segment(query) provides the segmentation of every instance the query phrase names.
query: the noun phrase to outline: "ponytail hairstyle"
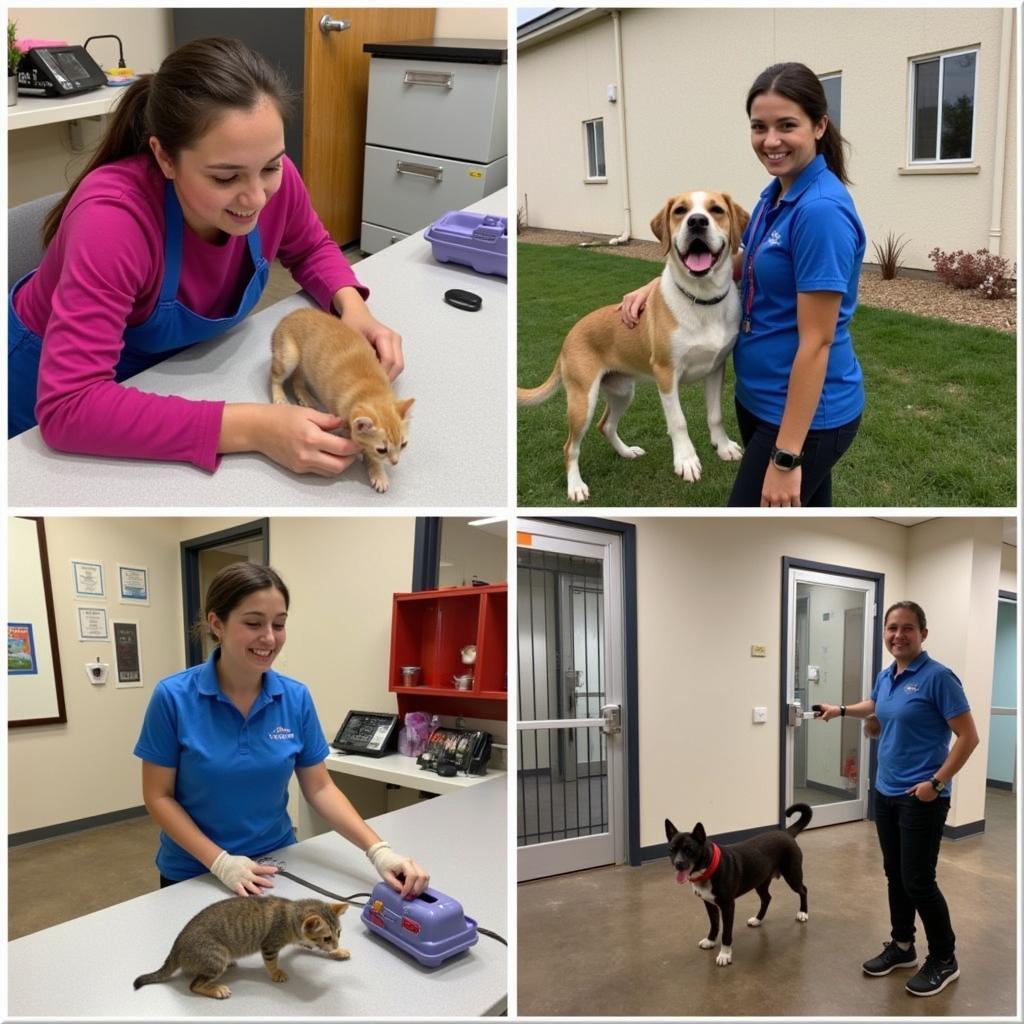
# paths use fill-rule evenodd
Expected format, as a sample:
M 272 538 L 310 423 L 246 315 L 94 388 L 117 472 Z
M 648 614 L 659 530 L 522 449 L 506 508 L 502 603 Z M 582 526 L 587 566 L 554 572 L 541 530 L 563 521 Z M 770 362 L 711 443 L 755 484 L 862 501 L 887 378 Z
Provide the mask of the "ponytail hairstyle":
M 193 635 L 200 636 L 205 632 L 217 643 L 221 640 L 209 629 L 208 622 L 211 612 L 224 623 L 228 616 L 246 597 L 255 592 L 267 589 L 275 589 L 283 596 L 286 610 L 290 607 L 290 595 L 287 587 L 277 572 L 271 567 L 249 562 L 238 562 L 227 566 L 215 574 L 207 589 L 202 617 L 193 628 Z
M 749 118 L 753 100 L 763 93 L 775 93 L 799 105 L 815 126 L 828 113 L 827 100 L 820 79 L 803 63 L 789 62 L 770 66 L 758 76 L 748 92 L 746 103 L 746 111 Z M 844 185 L 851 185 L 846 169 L 844 147 L 848 149 L 849 144 L 832 121 L 828 119 L 824 134 L 816 143 L 817 152 L 823 155 L 828 167 Z
M 127 89 L 110 116 L 109 126 L 91 161 L 44 220 L 43 245 L 51 243 L 70 199 L 85 177 L 98 167 L 133 155 L 150 152 L 149 137 L 154 136 L 171 159 L 176 160 L 180 150 L 191 147 L 229 110 L 252 110 L 264 96 L 273 102 L 283 120 L 287 120 L 292 104 L 292 93 L 284 75 L 262 56 L 237 39 L 216 37 L 187 42 L 165 58 L 156 73 L 144 74 Z
M 908 611 L 917 618 L 920 630 L 923 631 L 927 628 L 925 612 L 920 605 L 912 601 L 906 600 L 894 602 L 886 611 L 883 618 L 883 626 L 887 621 L 890 614 L 894 611 L 900 609 Z

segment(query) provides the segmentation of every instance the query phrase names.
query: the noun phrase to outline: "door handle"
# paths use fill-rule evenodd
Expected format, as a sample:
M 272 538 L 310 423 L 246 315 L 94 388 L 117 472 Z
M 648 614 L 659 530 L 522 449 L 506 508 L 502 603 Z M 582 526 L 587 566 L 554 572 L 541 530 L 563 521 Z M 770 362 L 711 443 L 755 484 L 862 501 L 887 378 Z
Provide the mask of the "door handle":
M 399 160 L 396 163 L 396 173 L 401 174 L 407 174 L 432 178 L 436 182 L 440 183 L 443 178 L 443 167 L 439 166 L 434 166 Z
M 801 702 L 797 700 L 787 705 L 787 725 L 790 727 L 799 727 L 806 720 L 816 718 L 816 712 L 812 710 L 808 711 L 803 710 Z
M 437 71 L 424 71 L 406 70 L 403 79 L 403 84 L 433 86 L 452 89 L 454 85 L 454 71 L 443 72 Z
M 326 14 L 319 20 L 319 26 L 320 30 L 325 36 L 332 32 L 340 32 L 348 29 L 352 26 L 350 22 L 342 20 L 335 20 Z
M 613 735 L 621 732 L 621 706 L 616 704 L 609 704 L 601 707 L 601 713 L 603 720 L 601 727 L 602 732 L 607 735 Z

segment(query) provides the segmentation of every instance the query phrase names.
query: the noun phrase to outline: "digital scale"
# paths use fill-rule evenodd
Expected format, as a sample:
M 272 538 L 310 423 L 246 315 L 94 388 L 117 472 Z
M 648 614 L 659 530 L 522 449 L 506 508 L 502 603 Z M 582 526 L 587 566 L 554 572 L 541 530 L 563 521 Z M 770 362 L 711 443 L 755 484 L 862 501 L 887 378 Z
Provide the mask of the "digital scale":
M 394 749 L 397 743 L 398 714 L 358 711 L 349 711 L 331 746 L 336 749 L 345 753 L 360 754 L 365 756 L 380 757 Z

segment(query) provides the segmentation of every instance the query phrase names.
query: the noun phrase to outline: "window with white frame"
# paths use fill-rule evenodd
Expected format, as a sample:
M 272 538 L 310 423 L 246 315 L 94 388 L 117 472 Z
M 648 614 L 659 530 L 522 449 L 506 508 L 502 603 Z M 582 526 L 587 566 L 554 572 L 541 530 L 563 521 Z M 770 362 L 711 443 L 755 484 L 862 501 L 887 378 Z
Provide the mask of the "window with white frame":
M 827 100 L 827 113 L 830 121 L 840 131 L 841 117 L 842 82 L 841 74 L 837 74 L 822 76 L 820 80 Z
M 911 61 L 911 162 L 962 162 L 973 158 L 974 118 L 977 77 L 978 51 L 975 48 Z
M 597 118 L 583 122 L 586 157 L 586 176 L 588 181 L 597 180 L 606 180 L 606 169 L 604 145 L 603 118 Z

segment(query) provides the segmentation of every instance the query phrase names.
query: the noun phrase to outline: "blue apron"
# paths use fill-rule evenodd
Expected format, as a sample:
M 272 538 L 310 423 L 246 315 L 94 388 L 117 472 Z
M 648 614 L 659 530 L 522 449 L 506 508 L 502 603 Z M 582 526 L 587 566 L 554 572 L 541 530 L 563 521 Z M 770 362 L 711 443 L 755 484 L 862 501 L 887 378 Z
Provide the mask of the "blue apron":
M 165 184 L 165 222 L 164 275 L 157 304 L 148 319 L 138 325 L 126 327 L 123 334 L 124 346 L 115 370 L 115 381 L 122 381 L 186 348 L 221 334 L 239 323 L 257 304 L 268 280 L 269 266 L 262 254 L 258 224 L 246 237 L 253 270 L 234 316 L 207 319 L 186 307 L 176 299 L 181 270 L 184 229 L 184 219 L 172 181 Z M 14 285 L 9 295 L 8 312 L 8 396 L 9 438 L 37 425 L 34 411 L 42 340 L 25 326 L 15 312 L 13 298 L 18 289 L 34 274 L 34 269 Z

